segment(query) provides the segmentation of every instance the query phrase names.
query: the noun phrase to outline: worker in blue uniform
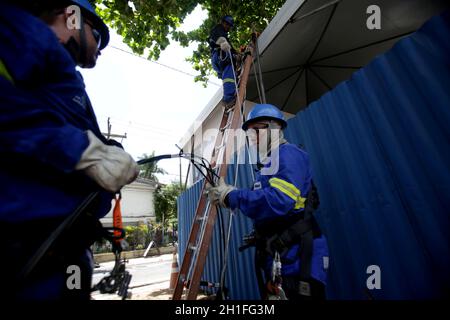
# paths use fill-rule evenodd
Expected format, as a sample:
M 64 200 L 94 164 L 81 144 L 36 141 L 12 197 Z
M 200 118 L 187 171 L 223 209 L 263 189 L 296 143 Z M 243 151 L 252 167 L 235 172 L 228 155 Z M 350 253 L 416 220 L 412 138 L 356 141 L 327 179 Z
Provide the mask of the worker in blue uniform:
M 238 55 L 237 55 L 235 50 L 231 45 L 228 35 L 229 31 L 234 27 L 234 21 L 232 16 L 227 15 L 222 18 L 221 23 L 216 25 L 211 31 L 208 40 L 211 52 L 211 61 L 213 69 L 217 72 L 217 77 L 223 81 L 223 103 L 226 109 L 232 108 L 236 100 L 236 81 L 233 69 L 233 64 L 236 60 Z
M 88 0 L 69 0 L 65 1 L 1 1 L 0 6 L 0 180 L 2 184 L 0 195 L 0 224 L 2 232 L 2 262 L 0 266 L 2 277 L 1 299 L 89 299 L 90 295 L 93 261 L 89 248 L 98 237 L 101 227 L 99 220 L 109 212 L 114 193 L 137 177 L 138 169 L 135 161 L 118 143 L 105 139 L 101 133 L 81 76 L 76 67 L 94 68 L 100 51 L 109 43 L 109 29 L 95 12 Z M 21 278 L 21 270 L 38 248 L 49 236 L 93 191 L 100 194 L 86 209 L 82 216 L 52 245 L 26 279 Z M 67 285 L 69 265 L 79 267 L 81 277 L 72 288 Z
M 277 107 L 267 104 L 257 104 L 250 112 L 242 127 L 248 133 L 251 144 L 259 147 L 259 155 L 263 166 L 251 190 L 245 189 L 237 189 L 220 179 L 218 185 L 214 187 L 208 185 L 205 190 L 212 204 L 223 206 L 234 210 L 238 209 L 246 216 L 254 221 L 256 239 L 257 267 L 265 271 L 258 277 L 262 298 L 281 293 L 266 284 L 273 281 L 272 268 L 276 254 L 281 255 L 281 288 L 289 300 L 325 299 L 326 272 L 328 265 L 328 249 L 326 240 L 312 214 L 318 203 L 317 191 L 313 183 L 309 156 L 303 149 L 286 141 L 283 136 L 283 129 L 288 125 Z M 267 143 L 268 148 L 261 148 L 263 143 Z M 264 170 L 273 167 L 277 170 Z

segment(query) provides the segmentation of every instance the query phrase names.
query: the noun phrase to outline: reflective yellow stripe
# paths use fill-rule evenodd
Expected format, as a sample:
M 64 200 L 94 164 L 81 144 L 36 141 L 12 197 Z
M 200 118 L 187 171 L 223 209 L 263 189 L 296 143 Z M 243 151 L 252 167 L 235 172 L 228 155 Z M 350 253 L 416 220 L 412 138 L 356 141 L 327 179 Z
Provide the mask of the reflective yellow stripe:
M 300 197 L 299 198 L 299 199 L 294 208 L 294 209 L 298 210 L 297 209 L 305 208 L 305 204 L 306 198 Z
M 273 187 L 279 190 L 288 196 L 295 201 L 295 205 L 294 209 L 298 209 L 306 207 L 305 206 L 305 204 L 306 198 L 301 197 L 301 191 L 292 184 L 284 180 L 277 178 L 274 177 L 269 180 L 269 184 Z
M 235 82 L 233 78 L 225 78 L 224 80 L 223 78 L 223 83 L 225 83 L 229 82 L 234 83 Z
M 6 79 L 12 83 L 14 83 L 14 81 L 12 77 L 8 71 L 2 60 L 0 58 L 0 76 L 2 76 Z

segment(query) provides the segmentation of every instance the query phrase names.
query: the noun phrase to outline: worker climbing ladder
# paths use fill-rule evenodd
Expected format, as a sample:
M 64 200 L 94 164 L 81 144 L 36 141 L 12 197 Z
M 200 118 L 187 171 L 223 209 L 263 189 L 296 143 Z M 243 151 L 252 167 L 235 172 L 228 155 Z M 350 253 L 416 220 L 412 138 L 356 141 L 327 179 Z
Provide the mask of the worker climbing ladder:
M 195 300 L 197 296 L 201 282 L 201 278 L 203 271 L 217 215 L 217 208 L 211 205 L 203 195 L 205 190 L 206 180 L 205 180 L 202 187 L 200 199 L 197 206 L 195 215 L 185 251 L 177 281 L 173 295 L 173 300 L 178 300 L 182 299 L 184 289 L 186 286 L 186 294 L 185 298 L 188 300 Z M 228 135 L 229 131 L 238 129 L 240 122 L 241 112 L 245 97 L 247 83 L 253 60 L 253 46 L 248 46 L 247 51 L 251 55 L 244 60 L 239 79 L 235 107 L 224 111 L 220 125 L 220 130 L 216 138 L 215 145 L 210 162 L 219 177 L 225 178 L 227 170 L 227 161 L 222 161 L 226 155 L 226 145 L 233 145 L 234 135 Z

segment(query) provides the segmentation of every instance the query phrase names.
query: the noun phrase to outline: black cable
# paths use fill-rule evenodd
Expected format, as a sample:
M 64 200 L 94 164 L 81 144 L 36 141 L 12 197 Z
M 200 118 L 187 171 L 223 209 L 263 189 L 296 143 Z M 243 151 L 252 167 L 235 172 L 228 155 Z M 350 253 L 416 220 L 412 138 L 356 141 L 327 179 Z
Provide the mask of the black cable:
M 191 162 L 195 162 L 194 157 L 195 158 L 201 159 L 202 163 L 200 163 L 197 161 L 196 163 L 202 167 L 209 173 L 213 176 L 211 178 L 217 177 L 218 178 L 220 177 L 215 173 L 210 164 L 209 161 L 202 157 L 198 156 L 197 156 L 194 154 L 190 154 L 182 153 L 184 154 L 180 154 L 180 157 L 190 160 Z M 212 179 L 208 179 L 208 182 L 214 182 L 210 180 Z
M 33 269 L 42 258 L 54 242 L 58 239 L 62 232 L 68 229 L 77 219 L 98 195 L 98 192 L 93 192 L 87 196 L 84 200 L 75 210 L 72 214 L 65 219 L 41 245 L 36 252 L 28 261 L 25 266 L 22 270 L 19 275 L 19 281 L 25 280 Z
M 46 253 L 51 246 L 60 236 L 63 232 L 73 225 L 73 224 L 92 202 L 98 195 L 98 192 L 92 192 L 82 202 L 51 234 L 41 245 L 37 250 L 35 254 L 30 258 L 21 271 L 18 278 L 19 283 L 24 281 Z M 180 157 L 185 158 L 183 153 L 178 154 L 162 155 L 140 160 L 137 163 L 141 165 L 148 163 L 160 161 L 158 160 Z M 201 158 L 203 163 L 205 161 L 209 164 L 209 168 L 205 163 L 199 164 L 202 166 L 209 172 L 213 172 L 213 177 L 217 175 L 212 169 L 209 163 L 206 159 L 196 156 L 192 154 L 186 156 L 190 156 L 190 159 L 194 165 L 201 173 L 207 181 L 214 185 L 214 181 L 211 181 L 201 170 L 194 161 L 194 157 Z
M 221 240 L 222 244 L 221 249 L 222 249 L 220 253 L 221 254 L 221 258 L 220 265 L 222 266 L 220 272 L 220 276 L 219 274 L 220 279 L 219 284 L 220 282 L 220 288 L 223 288 L 224 286 L 224 281 L 222 281 L 222 276 L 221 278 L 222 271 L 224 267 L 224 260 L 223 255 L 226 254 L 225 251 L 226 241 L 225 230 L 225 226 L 222 219 L 222 226 L 221 233 L 222 237 Z M 221 207 L 220 206 L 216 206 L 219 213 L 219 216 L 223 216 L 223 212 Z
M 199 167 L 199 165 L 202 166 L 202 165 L 197 163 L 194 161 L 191 162 L 193 165 L 200 173 L 205 179 L 207 182 L 213 186 L 215 185 L 213 181 L 204 173 L 203 172 Z M 204 169 L 208 170 L 210 169 L 206 168 Z
M 163 159 L 167 159 L 180 157 L 189 160 L 197 168 L 205 179 L 212 185 L 214 185 L 213 178 L 218 176 L 213 170 L 209 162 L 205 158 L 198 156 L 194 154 L 184 153 L 177 154 L 170 154 L 155 156 L 150 158 L 142 159 L 137 162 L 140 165 L 159 161 Z M 198 166 L 203 168 L 212 176 L 209 177 L 203 173 L 203 172 Z M 197 160 L 194 158 L 200 159 L 201 163 Z
M 137 161 L 138 166 L 139 165 L 143 165 L 148 163 L 157 162 L 163 159 L 166 159 L 175 158 L 179 156 L 178 154 L 168 154 L 164 155 L 161 155 L 148 158 Z
M 214 172 L 214 171 L 211 166 L 210 162 L 204 158 L 199 156 L 197 156 L 193 154 L 185 154 L 188 155 L 192 158 L 189 159 L 197 158 L 201 160 L 204 168 L 208 170 L 214 176 L 218 178 L 220 177 Z
M 223 265 L 224 261 L 225 243 L 225 233 L 223 217 L 222 211 L 220 206 L 216 205 L 216 209 L 218 213 L 219 221 L 219 227 L 221 235 L 219 238 L 220 240 L 219 247 L 220 245 L 219 256 L 219 262 L 221 266 Z M 222 288 L 224 284 L 220 283 L 220 288 Z M 220 280 L 220 276 L 221 272 L 220 270 L 219 278 Z

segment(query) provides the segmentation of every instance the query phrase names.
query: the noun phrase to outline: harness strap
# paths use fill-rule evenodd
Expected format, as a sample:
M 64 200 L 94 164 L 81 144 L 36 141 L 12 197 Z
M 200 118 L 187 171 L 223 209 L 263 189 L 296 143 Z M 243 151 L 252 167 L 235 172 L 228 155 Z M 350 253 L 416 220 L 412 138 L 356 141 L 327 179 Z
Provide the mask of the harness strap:
M 276 234 L 269 238 L 266 242 L 266 251 L 271 252 L 279 251 L 283 256 L 291 246 L 297 243 L 302 242 L 309 232 L 313 236 L 313 225 L 312 218 L 308 219 L 303 219 L 299 220 L 290 227 L 280 234 Z
M 311 276 L 311 267 L 313 248 L 313 231 L 312 229 L 302 235 L 300 245 L 301 245 L 300 254 L 301 265 L 300 266 L 300 278 L 303 279 L 309 279 Z
M 306 279 L 310 278 L 311 272 L 311 264 L 313 249 L 313 244 L 314 238 L 321 235 L 320 229 L 313 215 L 314 210 L 318 208 L 319 202 L 318 193 L 313 181 L 311 181 L 311 189 L 308 193 L 305 203 L 305 209 L 302 214 L 296 213 L 288 217 L 279 217 L 277 221 L 271 220 L 256 227 L 256 231 L 257 251 L 262 251 L 273 256 L 277 251 L 281 255 L 285 255 L 289 249 L 296 244 L 300 244 L 299 252 L 301 261 L 300 273 L 301 279 Z M 295 261 L 289 261 L 284 263 L 290 263 Z M 277 224 L 279 218 L 280 225 Z

